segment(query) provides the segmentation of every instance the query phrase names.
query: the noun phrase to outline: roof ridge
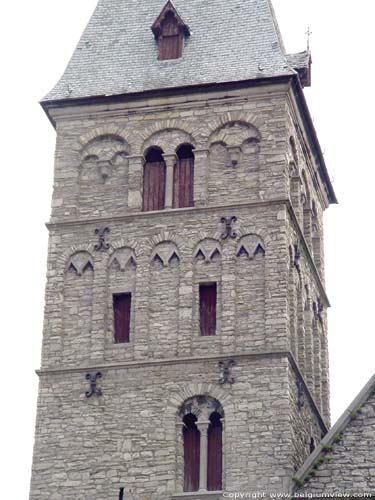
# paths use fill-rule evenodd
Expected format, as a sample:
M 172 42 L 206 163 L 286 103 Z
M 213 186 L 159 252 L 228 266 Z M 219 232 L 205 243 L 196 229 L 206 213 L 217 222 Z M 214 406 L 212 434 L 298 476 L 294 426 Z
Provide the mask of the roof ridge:
M 322 460 L 322 455 L 333 451 L 332 445 L 340 442 L 342 438 L 342 434 L 348 426 L 356 417 L 359 411 L 375 394 L 375 372 L 374 374 L 337 421 L 327 434 L 324 437 L 311 455 L 305 461 L 293 478 L 296 484 L 294 491 L 304 486 L 306 481 L 310 479 L 309 473 L 315 468 L 319 467 L 324 461 Z

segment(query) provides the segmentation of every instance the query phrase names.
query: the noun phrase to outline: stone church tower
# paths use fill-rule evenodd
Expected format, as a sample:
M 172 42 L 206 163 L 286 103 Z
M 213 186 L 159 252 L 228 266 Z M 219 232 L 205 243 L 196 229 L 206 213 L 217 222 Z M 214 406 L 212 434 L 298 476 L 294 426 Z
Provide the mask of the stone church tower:
M 327 298 L 324 285 L 323 210 L 336 201 L 302 89 L 310 84 L 310 53 L 288 55 L 285 51 L 270 0 L 100 0 L 61 80 L 41 103 L 57 133 L 46 295 L 45 319 L 33 469 L 30 500 L 135 500 L 220 499 L 223 492 L 291 492 L 294 475 L 327 431 L 329 424 L 329 376 L 326 319 Z

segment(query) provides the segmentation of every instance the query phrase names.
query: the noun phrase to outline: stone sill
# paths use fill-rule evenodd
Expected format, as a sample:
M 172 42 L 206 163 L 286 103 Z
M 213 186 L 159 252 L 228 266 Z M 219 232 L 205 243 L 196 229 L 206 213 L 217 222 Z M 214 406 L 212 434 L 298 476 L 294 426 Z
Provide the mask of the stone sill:
M 200 491 L 197 492 L 179 493 L 172 495 L 172 500 L 211 500 L 219 500 L 223 498 L 223 492 L 221 491 L 206 491 L 198 492 Z

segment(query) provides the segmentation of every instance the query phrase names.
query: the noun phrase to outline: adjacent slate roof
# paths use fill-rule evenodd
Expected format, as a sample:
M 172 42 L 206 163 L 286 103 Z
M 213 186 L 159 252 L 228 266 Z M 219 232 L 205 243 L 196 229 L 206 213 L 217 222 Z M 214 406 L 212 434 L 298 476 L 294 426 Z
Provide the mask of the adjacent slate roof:
M 156 41 L 151 29 L 167 0 L 99 0 L 97 7 L 62 77 L 53 90 L 45 97 L 43 101 L 73 99 L 97 96 L 110 96 L 151 90 L 203 84 L 228 82 L 295 74 L 300 59 L 304 65 L 307 61 L 302 57 L 286 57 L 282 40 L 270 0 L 174 0 L 174 4 L 185 23 L 189 26 L 191 33 L 187 36 L 183 56 L 180 60 L 159 61 Z
M 294 478 L 297 484 L 296 491 L 298 498 L 308 497 L 313 499 L 315 493 L 317 498 L 322 493 L 335 493 L 350 494 L 354 499 L 358 494 L 369 493 L 375 496 L 375 373 L 366 385 L 339 419 L 312 454 L 308 458 Z

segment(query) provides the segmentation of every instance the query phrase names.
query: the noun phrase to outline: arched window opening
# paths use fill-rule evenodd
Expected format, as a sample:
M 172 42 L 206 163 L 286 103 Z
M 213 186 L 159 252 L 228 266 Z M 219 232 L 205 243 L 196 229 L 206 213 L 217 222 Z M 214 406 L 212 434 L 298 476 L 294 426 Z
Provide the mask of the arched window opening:
M 177 161 L 174 168 L 173 187 L 173 208 L 181 208 L 194 206 L 194 159 L 193 146 L 186 144 L 180 146 L 177 150 Z
M 143 183 L 143 211 L 149 211 L 162 210 L 165 205 L 165 195 L 166 173 L 166 165 L 163 156 L 163 151 L 158 148 L 151 148 L 147 153 L 145 159 Z
M 191 413 L 188 413 L 183 419 L 184 427 L 183 431 L 184 451 L 184 462 L 185 466 L 184 475 L 184 491 L 187 492 L 199 491 L 200 456 L 200 433 L 196 425 L 197 417 Z
M 184 472 L 184 492 L 205 491 L 221 491 L 223 483 L 223 425 L 224 411 L 218 400 L 206 395 L 197 395 L 186 400 L 179 411 L 179 416 L 183 424 L 183 440 Z
M 221 415 L 217 412 L 213 412 L 210 417 L 210 424 L 208 430 L 208 458 L 207 481 L 207 491 L 220 491 L 222 487 L 222 430 Z

